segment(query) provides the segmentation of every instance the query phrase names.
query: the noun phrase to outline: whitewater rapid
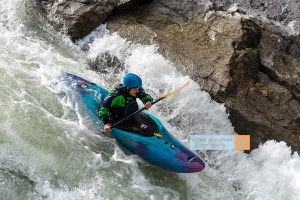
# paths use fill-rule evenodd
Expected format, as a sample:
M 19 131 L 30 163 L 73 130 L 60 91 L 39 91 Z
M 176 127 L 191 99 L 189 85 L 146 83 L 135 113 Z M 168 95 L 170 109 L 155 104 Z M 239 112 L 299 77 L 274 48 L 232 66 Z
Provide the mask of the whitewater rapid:
M 187 81 L 192 80 L 188 76 L 184 76 L 177 71 L 175 66 L 158 53 L 156 46 L 135 45 L 115 33 L 111 33 L 102 26 L 85 38 L 74 43 L 63 33 L 55 33 L 39 11 L 39 6 L 32 0 L 14 0 L 8 1 L 0 0 L 0 107 L 2 111 L 0 117 L 0 199 L 49 199 L 53 200 L 78 199 L 226 199 L 300 199 L 300 160 L 297 153 L 291 153 L 285 142 L 268 141 L 250 154 L 234 151 L 199 152 L 206 162 L 206 168 L 202 173 L 190 174 L 178 174 L 165 171 L 149 164 L 137 156 L 124 154 L 113 139 L 99 135 L 99 127 L 90 123 L 89 119 L 73 100 L 65 95 L 66 89 L 58 83 L 57 78 L 64 71 L 76 74 L 109 89 L 120 82 L 124 73 L 130 71 L 142 76 L 144 88 L 155 97 L 172 90 Z M 148 111 L 160 118 L 170 132 L 183 143 L 187 144 L 187 136 L 191 134 L 233 134 L 234 130 L 228 119 L 228 115 L 224 106 L 215 102 L 192 81 L 189 87 L 153 107 Z M 90 69 L 89 63 L 104 53 L 117 57 L 125 66 L 116 73 L 112 70 L 105 74 L 98 73 Z M 83 47 L 89 51 L 82 51 Z

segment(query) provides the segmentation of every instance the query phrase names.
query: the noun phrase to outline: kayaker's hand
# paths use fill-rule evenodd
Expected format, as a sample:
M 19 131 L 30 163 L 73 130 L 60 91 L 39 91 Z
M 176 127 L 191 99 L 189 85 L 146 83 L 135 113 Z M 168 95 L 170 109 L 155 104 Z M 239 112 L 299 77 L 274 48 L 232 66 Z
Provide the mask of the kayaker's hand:
M 152 103 L 149 101 L 144 104 L 144 105 L 147 110 L 152 106 Z
M 110 132 L 111 130 L 111 125 L 109 124 L 105 124 L 104 127 L 104 131 L 106 134 Z

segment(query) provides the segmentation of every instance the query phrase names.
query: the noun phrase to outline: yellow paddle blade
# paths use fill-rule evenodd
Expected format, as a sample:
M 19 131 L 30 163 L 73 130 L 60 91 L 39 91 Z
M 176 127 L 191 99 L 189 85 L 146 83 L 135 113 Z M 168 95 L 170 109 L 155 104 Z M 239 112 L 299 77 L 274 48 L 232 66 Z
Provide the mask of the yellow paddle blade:
M 176 93 L 186 87 L 190 82 L 186 82 L 186 83 L 182 85 L 182 86 L 171 92 L 163 95 L 158 99 L 162 99 L 172 95 Z

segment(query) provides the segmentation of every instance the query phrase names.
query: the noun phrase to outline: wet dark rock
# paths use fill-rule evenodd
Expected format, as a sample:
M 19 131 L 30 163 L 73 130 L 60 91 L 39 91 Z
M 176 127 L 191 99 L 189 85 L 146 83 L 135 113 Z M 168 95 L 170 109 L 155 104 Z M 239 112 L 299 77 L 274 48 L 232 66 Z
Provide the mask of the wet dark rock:
M 213 4 L 210 1 L 206 0 L 196 0 L 198 1 L 192 0 L 183 0 L 179 1 L 169 0 L 158 0 L 156 1 L 170 9 L 174 12 L 179 14 L 189 19 L 193 19 L 206 12 L 211 9 Z
M 117 74 L 121 72 L 125 67 L 123 63 L 121 63 L 117 57 L 111 56 L 107 51 L 106 53 L 98 55 L 95 60 L 91 61 L 90 62 L 91 69 L 95 71 L 102 73 L 100 74 L 105 74 L 110 73 Z
M 50 21 L 56 29 L 61 30 L 65 29 L 67 33 L 71 36 L 73 40 L 80 39 L 85 36 L 101 24 L 104 23 L 115 8 L 124 4 L 129 6 L 131 2 L 140 3 L 140 4 L 149 2 L 149 0 L 126 0 L 128 1 L 120 0 L 43 0 L 44 7 L 46 8 L 48 17 Z
M 104 21 L 105 21 L 113 9 L 117 4 L 117 0 L 100 1 L 76 0 L 72 1 L 64 0 L 60 1 L 57 0 L 53 1 L 44 1 L 47 3 L 44 3 L 47 11 L 48 11 L 47 15 L 50 21 L 56 29 L 60 30 L 65 29 L 68 34 L 75 40 L 81 38 L 86 35 L 94 29 Z
M 244 14 L 250 14 L 255 16 L 261 19 L 267 18 L 267 19 L 283 23 L 283 24 L 287 24 L 295 20 L 299 22 L 300 16 L 300 0 L 289 0 L 291 1 L 281 0 L 274 1 L 266 0 L 252 0 L 248 1 L 238 0 L 211 0 L 212 3 L 215 10 L 224 11 L 228 11 L 231 7 L 236 7 L 236 12 Z

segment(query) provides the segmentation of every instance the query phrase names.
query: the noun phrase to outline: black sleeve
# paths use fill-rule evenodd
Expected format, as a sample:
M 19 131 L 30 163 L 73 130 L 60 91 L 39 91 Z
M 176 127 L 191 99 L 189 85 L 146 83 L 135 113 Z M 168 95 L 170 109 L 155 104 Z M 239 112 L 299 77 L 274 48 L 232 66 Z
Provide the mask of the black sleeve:
M 139 89 L 139 92 L 137 97 L 144 103 L 144 104 L 149 101 L 152 102 L 153 100 L 153 99 L 150 95 L 146 93 L 142 87 Z

